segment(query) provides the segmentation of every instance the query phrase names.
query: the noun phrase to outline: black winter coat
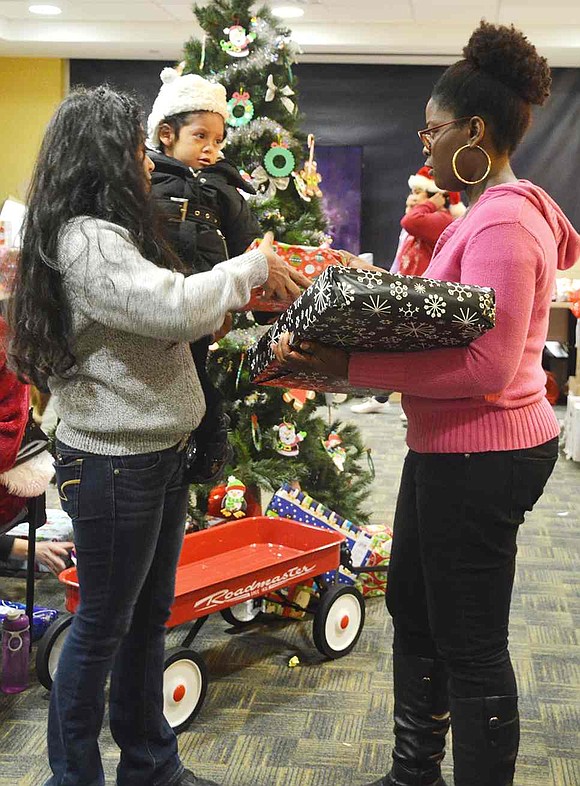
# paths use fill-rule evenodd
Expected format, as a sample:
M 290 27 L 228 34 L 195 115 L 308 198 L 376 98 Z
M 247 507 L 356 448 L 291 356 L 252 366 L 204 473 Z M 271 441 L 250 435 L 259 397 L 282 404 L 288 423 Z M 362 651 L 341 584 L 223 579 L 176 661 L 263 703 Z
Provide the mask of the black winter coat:
M 237 188 L 254 195 L 254 188 L 242 178 L 239 172 L 231 163 L 224 159 L 211 166 L 194 171 L 181 162 L 158 151 L 148 150 L 148 154 L 155 163 L 155 169 L 152 174 L 152 192 L 160 207 L 172 220 L 163 221 L 167 238 L 189 272 L 204 272 L 212 269 L 215 264 L 243 253 L 251 242 L 262 235 L 260 225 Z M 184 203 L 170 201 L 170 197 L 188 200 L 186 221 L 179 221 L 180 210 Z

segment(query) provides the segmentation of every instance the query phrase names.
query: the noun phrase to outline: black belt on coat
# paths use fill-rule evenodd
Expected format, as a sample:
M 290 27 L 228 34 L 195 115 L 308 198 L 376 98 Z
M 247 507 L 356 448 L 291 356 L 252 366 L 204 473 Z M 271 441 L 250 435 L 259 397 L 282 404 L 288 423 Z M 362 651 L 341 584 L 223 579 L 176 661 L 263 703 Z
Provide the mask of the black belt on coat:
M 218 215 L 210 209 L 189 204 L 188 198 L 166 197 L 157 200 L 165 219 L 171 223 L 181 223 L 185 221 L 193 221 L 199 223 L 209 224 L 219 229 L 221 221 Z

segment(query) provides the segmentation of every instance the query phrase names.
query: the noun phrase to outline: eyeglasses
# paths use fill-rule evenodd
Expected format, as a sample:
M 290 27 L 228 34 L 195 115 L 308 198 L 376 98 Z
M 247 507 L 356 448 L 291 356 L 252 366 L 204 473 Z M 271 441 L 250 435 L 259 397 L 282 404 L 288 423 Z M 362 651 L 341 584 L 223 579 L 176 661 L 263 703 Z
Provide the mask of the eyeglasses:
M 471 119 L 471 116 L 465 116 L 428 128 L 420 130 L 417 133 L 424 147 L 430 152 L 433 139 L 432 141 L 431 134 L 435 131 L 448 126 Z

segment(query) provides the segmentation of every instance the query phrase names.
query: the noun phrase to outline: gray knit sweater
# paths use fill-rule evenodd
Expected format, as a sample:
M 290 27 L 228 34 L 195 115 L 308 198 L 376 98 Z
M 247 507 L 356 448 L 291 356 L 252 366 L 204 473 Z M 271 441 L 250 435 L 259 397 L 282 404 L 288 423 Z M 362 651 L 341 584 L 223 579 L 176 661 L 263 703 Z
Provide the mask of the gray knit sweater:
M 216 265 L 212 271 L 187 277 L 156 266 L 141 256 L 124 228 L 98 219 L 80 217 L 68 223 L 59 237 L 58 260 L 66 297 L 71 309 L 76 365 L 66 377 L 51 377 L 49 384 L 60 420 L 56 437 L 69 446 L 97 454 L 120 455 L 158 451 L 173 446 L 199 424 L 205 410 L 205 403 L 188 343 L 213 332 L 221 326 L 226 311 L 242 307 L 249 299 L 251 289 L 267 279 L 267 261 L 260 252 L 254 251 Z

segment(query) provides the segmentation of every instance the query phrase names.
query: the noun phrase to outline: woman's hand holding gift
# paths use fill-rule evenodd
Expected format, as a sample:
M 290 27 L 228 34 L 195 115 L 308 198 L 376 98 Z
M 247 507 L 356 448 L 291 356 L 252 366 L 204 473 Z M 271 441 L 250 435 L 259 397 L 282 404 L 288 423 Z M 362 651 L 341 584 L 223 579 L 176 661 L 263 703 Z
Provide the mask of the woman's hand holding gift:
M 273 236 L 272 232 L 267 232 L 257 250 L 263 253 L 267 260 L 269 270 L 267 279 L 263 286 L 265 299 L 294 300 L 301 295 L 301 290 L 310 287 L 311 280 L 298 271 L 292 268 L 277 255 L 273 247 Z
M 303 340 L 293 344 L 293 335 L 287 332 L 281 335 L 277 343 L 272 345 L 276 359 L 282 364 L 298 371 L 312 371 L 328 377 L 347 380 L 348 376 L 348 367 L 349 357 L 345 351 L 316 342 Z

